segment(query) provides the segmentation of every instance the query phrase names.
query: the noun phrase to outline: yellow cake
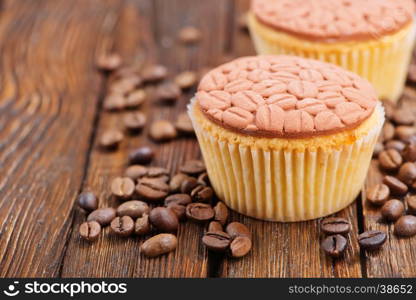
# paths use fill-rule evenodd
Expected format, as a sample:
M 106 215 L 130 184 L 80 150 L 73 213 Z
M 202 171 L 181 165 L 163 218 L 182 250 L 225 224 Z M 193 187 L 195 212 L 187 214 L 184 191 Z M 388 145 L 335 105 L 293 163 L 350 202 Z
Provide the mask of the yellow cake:
M 298 221 L 312 219 L 331 214 L 349 205 L 357 196 L 364 182 L 374 147 L 384 121 L 384 112 L 374 90 L 367 81 L 334 65 L 312 60 L 289 56 L 259 56 L 241 58 L 212 70 L 202 79 L 195 97 L 188 108 L 203 155 L 211 182 L 218 196 L 231 208 L 243 214 L 260 219 L 278 221 Z
M 381 99 L 389 100 L 394 102 L 398 100 L 402 93 L 410 60 L 415 38 L 414 5 L 413 0 L 253 0 L 248 20 L 251 34 L 256 50 L 260 54 L 290 54 L 334 63 L 358 74 L 367 79 L 372 83 Z

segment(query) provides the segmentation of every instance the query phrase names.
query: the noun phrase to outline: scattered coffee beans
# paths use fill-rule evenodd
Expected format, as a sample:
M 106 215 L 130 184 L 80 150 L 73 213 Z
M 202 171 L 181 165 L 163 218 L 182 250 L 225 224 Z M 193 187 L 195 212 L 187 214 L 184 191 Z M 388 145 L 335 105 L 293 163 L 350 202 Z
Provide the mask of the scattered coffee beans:
M 393 120 L 396 124 L 401 125 L 413 125 L 415 118 L 412 111 L 409 109 L 408 109 L 403 108 L 403 109 L 396 109 L 393 115 Z
M 128 177 L 117 177 L 115 178 L 114 178 L 111 184 L 111 191 L 114 196 L 121 199 L 127 199 L 131 198 L 134 193 L 135 189 L 135 184 L 133 180 Z
M 143 216 L 137 219 L 135 223 L 135 229 L 134 231 L 136 235 L 145 235 L 151 232 L 151 228 L 148 214 L 143 214 Z
M 408 188 L 403 182 L 396 178 L 391 176 L 385 176 L 383 179 L 383 183 L 388 186 L 392 194 L 401 195 L 407 194 Z
M 144 82 L 153 82 L 162 80 L 166 78 L 168 74 L 167 68 L 161 65 L 151 65 L 144 68 L 141 75 Z
M 109 130 L 105 132 L 104 132 L 100 138 L 99 143 L 100 145 L 103 149 L 112 150 L 116 149 L 124 137 L 123 133 L 118 130 Z
M 101 227 L 99 223 L 95 221 L 89 221 L 81 224 L 79 230 L 80 236 L 84 239 L 88 241 L 92 242 L 97 240 L 99 236 L 101 231 Z
M 95 194 L 91 192 L 87 191 L 85 192 L 83 192 L 79 195 L 77 200 L 78 202 L 79 207 L 80 207 L 85 210 L 85 211 L 90 212 L 97 209 L 98 207 L 98 200 Z
M 416 162 L 416 144 L 414 143 L 410 143 L 412 144 L 407 145 L 405 149 L 403 150 L 402 155 L 405 161 L 414 162 Z
M 373 157 L 378 157 L 378 156 L 384 149 L 384 147 L 382 143 L 378 142 L 379 143 L 376 143 L 373 154 Z
M 119 111 L 124 109 L 125 107 L 125 100 L 124 96 L 119 94 L 112 93 L 108 95 L 107 95 L 104 101 L 104 102 L 103 106 L 106 111 Z
M 113 233 L 117 235 L 122 237 L 126 237 L 131 235 L 134 229 L 135 224 L 133 220 L 130 216 L 124 216 L 120 217 L 116 217 L 111 223 L 110 227 Z
M 198 185 L 198 180 L 192 177 L 187 177 L 184 181 L 183 179 L 180 190 L 183 193 L 190 194 L 194 188 L 196 188 Z
M 193 135 L 194 133 L 194 131 L 192 123 L 187 113 L 181 113 L 178 117 L 175 123 L 175 126 L 179 133 L 180 133 L 184 135 Z
M 403 182 L 408 185 L 411 185 L 416 179 L 416 165 L 412 162 L 405 162 L 400 168 L 398 173 L 397 178 Z
M 395 137 L 400 140 L 404 142 L 414 142 L 415 140 L 415 128 L 411 126 L 397 126 L 395 130 Z
M 130 76 L 121 78 L 112 82 L 109 89 L 110 93 L 114 94 L 118 94 L 124 97 L 128 94 L 132 92 L 139 86 L 142 84 L 142 79 L 136 75 L 132 76 Z M 127 103 L 126 98 L 124 98 L 125 102 L 125 104 L 124 108 L 131 108 L 139 106 L 132 103 L 131 102 L 128 106 Z
M 170 82 L 166 82 L 158 86 L 155 92 L 155 98 L 159 101 L 171 104 L 175 103 L 178 98 L 179 98 L 181 94 L 181 90 L 177 84 Z
M 168 207 L 173 204 L 181 205 L 186 206 L 192 202 L 191 197 L 187 194 L 172 194 L 166 198 L 164 203 L 166 207 Z
M 140 178 L 145 176 L 147 174 L 148 170 L 148 168 L 144 166 L 140 165 L 130 165 L 125 171 L 124 176 L 128 177 L 135 181 L 136 181 Z
M 386 122 L 383 127 L 382 133 L 382 137 L 383 141 L 387 142 L 387 141 L 391 140 L 394 136 L 395 132 L 395 127 L 390 122 Z
M 175 127 L 174 126 L 170 121 L 164 120 L 160 120 L 152 123 L 149 130 L 149 134 L 152 139 L 157 142 L 161 142 L 168 141 L 173 139 L 177 136 L 177 132 Z
M 168 195 L 169 191 L 169 187 L 163 179 L 157 178 L 145 178 L 141 179 L 136 187 L 136 191 L 139 196 L 147 200 L 152 201 L 158 201 L 163 199 Z
M 132 151 L 129 155 L 129 160 L 130 164 L 147 164 L 151 162 L 154 156 L 154 153 L 153 149 L 147 146 L 142 146 Z
M 401 141 L 395 140 L 390 140 L 392 141 L 388 141 L 385 145 L 385 149 L 387 150 L 390 149 L 393 149 L 399 152 L 403 151 L 405 149 L 406 145 L 406 144 Z
M 194 44 L 200 41 L 201 37 L 201 33 L 197 28 L 190 26 L 186 27 L 185 27 L 180 30 L 178 37 L 181 42 L 185 44 Z
M 223 227 L 220 222 L 216 221 L 212 221 L 209 223 L 208 230 L 206 231 L 210 232 L 223 231 Z
M 395 199 L 393 199 L 388 201 L 382 206 L 381 213 L 384 218 L 389 221 L 395 221 L 402 216 L 405 210 L 404 204 L 399 200 Z
M 115 209 L 111 208 L 98 208 L 100 209 L 95 210 L 88 215 L 87 220 L 88 221 L 94 221 L 98 222 L 101 226 L 105 226 L 111 223 L 112 220 L 116 217 L 116 213 Z
M 227 233 L 219 231 L 214 231 L 216 232 L 206 232 L 203 237 L 202 240 L 203 243 L 209 250 L 217 252 L 225 252 L 228 248 L 229 247 L 231 242 L 231 238 Z
M 321 246 L 321 247 L 326 254 L 332 257 L 337 258 L 341 256 L 342 256 L 345 251 L 347 245 L 347 241 L 345 237 L 339 234 L 335 234 L 337 235 L 332 235 L 327 237 L 322 241 Z
M 126 129 L 131 132 L 137 132 L 141 131 L 144 127 L 146 123 L 146 117 L 144 113 L 140 112 L 133 112 L 124 116 L 123 121 L 123 123 Z
M 178 173 L 172 177 L 169 184 L 170 192 L 174 193 L 180 191 L 183 181 L 189 178 L 188 176 L 182 173 Z
M 226 231 L 231 237 L 233 239 L 239 236 L 243 236 L 247 237 L 251 239 L 251 234 L 247 226 L 239 222 L 231 222 L 233 223 L 229 223 L 226 228 Z
M 244 256 L 248 254 L 252 247 L 252 243 L 250 239 L 244 236 L 239 236 L 232 240 L 230 247 L 231 256 L 235 258 L 239 258 Z
M 164 232 L 176 232 L 178 228 L 179 223 L 177 215 L 170 209 L 165 207 L 156 207 L 150 211 L 149 218 L 149 220 L 153 226 L 155 226 L 159 231 Z
M 351 225 L 349 221 L 343 218 L 337 217 L 331 217 L 323 220 L 322 219 L 321 225 L 321 229 L 324 233 L 329 235 L 340 234 L 347 234 L 351 229 Z
M 377 184 L 367 189 L 367 199 L 372 205 L 379 206 L 383 205 L 387 200 L 390 194 L 390 190 L 388 186 L 384 184 Z
M 411 214 L 415 215 L 416 213 L 416 195 L 412 195 L 407 197 L 406 200 L 407 205 L 409 214 Z
M 387 149 L 389 150 L 382 151 L 379 155 L 378 157 L 380 165 L 383 169 L 388 170 L 397 170 L 403 162 L 402 158 L 400 154 L 397 150 L 393 149 Z
M 207 173 L 206 172 L 199 175 L 197 180 L 198 184 L 206 186 L 209 186 L 210 185 L 210 181 Z
M 117 208 L 116 212 L 118 216 L 128 216 L 134 219 L 138 218 L 143 216 L 143 214 L 149 214 L 150 209 L 147 203 L 137 200 L 132 200 L 123 203 Z
M 125 104 L 126 108 L 131 109 L 140 107 L 145 101 L 147 97 L 146 92 L 142 89 L 138 89 L 128 94 L 128 95 L 125 100 Z
M 206 171 L 206 168 L 204 162 L 200 160 L 188 160 L 184 165 L 180 167 L 180 171 L 186 174 L 193 176 L 195 176 Z
M 113 54 L 107 54 L 100 56 L 97 60 L 97 67 L 102 70 L 107 71 L 111 71 L 116 69 L 120 67 L 122 63 L 122 59 L 121 56 L 115 53 L 111 53 Z
M 380 248 L 385 242 L 387 238 L 387 236 L 385 232 L 375 230 L 371 230 L 363 233 L 358 236 L 358 240 L 360 247 L 366 250 L 376 250 Z
M 155 257 L 164 254 L 168 253 L 176 249 L 177 245 L 177 240 L 176 236 L 172 234 L 163 233 L 152 237 L 144 242 L 140 248 L 142 253 L 146 256 L 151 257 Z
M 212 198 L 214 194 L 213 189 L 210 187 L 199 185 L 192 190 L 190 194 L 194 202 L 203 202 L 207 203 L 211 202 Z
M 223 227 L 226 223 L 228 218 L 228 209 L 226 205 L 223 202 L 219 201 L 214 208 L 215 215 L 213 220 L 218 221 Z
M 210 220 L 214 218 L 215 213 L 211 206 L 209 204 L 201 203 L 192 203 L 186 206 L 186 215 L 188 219 L 197 222 L 205 222 Z
M 404 215 L 406 216 L 401 216 L 396 222 L 394 226 L 394 230 L 395 234 L 399 236 L 408 237 L 416 235 L 416 216 L 410 215 Z
M 175 83 L 182 89 L 188 89 L 192 87 L 196 84 L 197 80 L 197 76 L 195 72 L 189 71 L 184 71 L 186 72 L 179 73 L 175 78 Z

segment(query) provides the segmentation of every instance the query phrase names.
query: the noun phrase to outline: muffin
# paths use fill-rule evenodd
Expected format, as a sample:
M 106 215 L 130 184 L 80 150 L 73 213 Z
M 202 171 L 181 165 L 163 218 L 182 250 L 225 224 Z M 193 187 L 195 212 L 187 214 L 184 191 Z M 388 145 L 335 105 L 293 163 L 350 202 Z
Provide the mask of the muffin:
M 396 102 L 402 94 L 415 37 L 414 6 L 414 0 L 252 0 L 248 21 L 253 41 L 258 54 L 290 54 L 334 63 L 356 73 L 369 80 L 377 91 L 379 98 Z
M 202 79 L 188 109 L 201 149 L 211 183 L 217 194 L 230 208 L 248 216 L 264 220 L 283 221 L 299 221 L 317 218 L 337 212 L 350 204 L 357 196 L 364 182 L 374 147 L 384 121 L 384 111 L 371 84 L 357 75 L 332 64 L 293 56 L 246 56 L 218 67 L 206 74 Z

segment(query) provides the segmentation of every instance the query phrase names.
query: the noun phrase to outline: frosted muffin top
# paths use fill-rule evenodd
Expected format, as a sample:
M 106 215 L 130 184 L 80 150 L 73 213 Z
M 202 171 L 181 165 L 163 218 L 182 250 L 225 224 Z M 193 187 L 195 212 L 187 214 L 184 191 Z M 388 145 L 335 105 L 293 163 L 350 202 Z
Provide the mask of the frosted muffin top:
M 254 56 L 240 58 L 220 66 L 206 74 L 200 82 L 196 98 L 203 113 L 212 121 L 230 130 L 254 136 L 299 138 L 303 138 L 333 133 L 356 127 L 371 115 L 377 103 L 376 92 L 368 81 L 353 73 L 332 64 L 293 56 Z
M 252 11 L 259 21 L 267 25 L 282 31 L 315 41 L 326 41 L 367 40 L 377 38 L 392 33 L 396 32 L 412 21 L 415 10 L 415 5 L 413 0 L 252 0 Z

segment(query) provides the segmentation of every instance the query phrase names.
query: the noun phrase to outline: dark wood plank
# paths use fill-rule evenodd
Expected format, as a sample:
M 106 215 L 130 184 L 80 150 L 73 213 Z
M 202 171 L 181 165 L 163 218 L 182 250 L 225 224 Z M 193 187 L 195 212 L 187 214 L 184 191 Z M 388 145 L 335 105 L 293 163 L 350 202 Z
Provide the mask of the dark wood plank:
M 365 191 L 362 196 L 362 202 L 364 218 L 364 230 L 382 230 L 388 234 L 388 240 L 381 250 L 373 253 L 363 253 L 366 259 L 366 272 L 368 277 L 416 277 L 416 238 L 399 238 L 394 235 L 394 225 L 383 221 L 379 209 L 373 207 L 366 202 Z M 379 168 L 377 160 L 373 160 L 367 177 L 366 188 L 381 182 L 384 174 Z M 416 114 L 416 90 L 413 88 L 406 88 L 405 94 L 400 105 L 412 111 Z
M 350 247 L 344 259 L 335 261 L 326 257 L 319 249 L 319 224 L 320 220 L 297 223 L 276 223 L 259 221 L 233 213 L 231 218 L 248 225 L 253 233 L 253 248 L 251 253 L 246 257 L 236 260 L 225 259 L 218 275 L 224 277 L 361 277 L 360 255 L 355 234 L 350 234 Z M 242 56 L 255 54 L 249 35 L 238 28 L 238 18 L 249 9 L 249 0 L 234 1 L 235 9 L 233 26 L 234 30 L 231 54 L 235 56 Z M 356 208 L 356 203 L 336 215 L 348 218 L 353 224 L 353 232 L 358 232 Z
M 168 67 L 172 76 L 182 70 L 197 70 L 202 66 L 215 63 L 223 52 L 225 38 L 221 36 L 225 26 L 227 3 L 220 0 L 214 1 L 165 1 L 128 1 L 119 22 L 118 38 L 114 48 L 121 53 L 126 60 L 141 63 L 160 62 Z M 97 243 L 89 245 L 78 238 L 78 226 L 86 218 L 81 212 L 77 211 L 72 234 L 63 268 L 62 276 L 67 277 L 99 276 L 168 277 L 205 277 L 209 275 L 208 254 L 200 242 L 204 228 L 192 223 L 181 224 L 178 234 L 179 244 L 176 252 L 154 259 L 148 259 L 140 255 L 138 249 L 145 238 L 133 237 L 124 241 L 108 234 L 108 228 Z M 129 151 L 142 144 L 152 144 L 156 151 L 156 156 L 152 165 L 166 167 L 174 173 L 183 161 L 200 156 L 196 140 L 191 138 L 181 138 L 166 144 L 153 144 L 147 137 L 147 127 L 138 138 L 130 138 L 125 140 L 118 151 L 114 153 L 104 153 L 96 149 L 92 152 L 85 187 L 91 188 L 99 194 L 102 206 L 116 206 L 116 202 L 110 198 L 108 186 L 112 178 L 121 174 L 126 165 L 126 159 Z M 184 94 L 175 106 L 163 106 L 149 100 L 143 109 L 147 113 L 149 125 L 153 120 L 166 119 L 174 121 L 179 113 L 185 111 L 186 106 L 194 91 Z M 185 25 L 197 26 L 203 32 L 204 38 L 197 46 L 186 47 L 177 41 L 177 32 Z M 120 126 L 120 114 L 101 112 L 97 136 L 105 129 Z M 212 43 L 214 34 L 218 38 L 218 42 Z M 148 87 L 148 93 L 152 94 L 154 88 Z
M 112 12 L 117 10 L 117 1 L 85 0 L 47 0 L 41 1 L 3 1 L 0 23 L 1 70 L 0 113 L 0 277 L 58 277 L 66 242 L 71 230 L 72 217 L 71 210 L 82 181 L 89 147 L 101 78 L 94 68 L 93 63 L 96 49 L 106 40 L 112 28 L 111 19 Z

